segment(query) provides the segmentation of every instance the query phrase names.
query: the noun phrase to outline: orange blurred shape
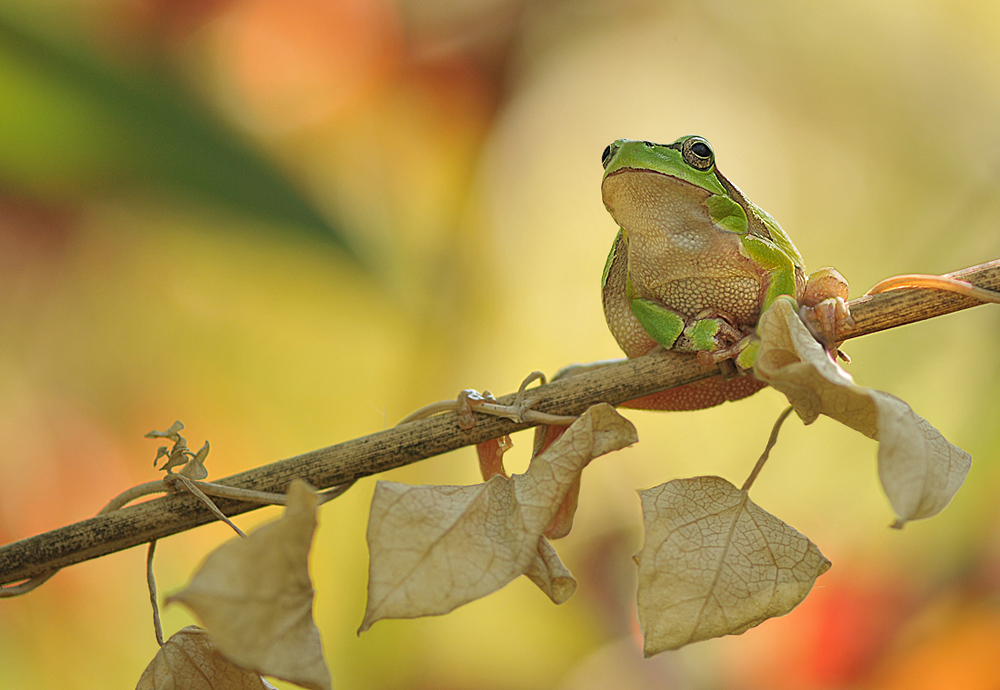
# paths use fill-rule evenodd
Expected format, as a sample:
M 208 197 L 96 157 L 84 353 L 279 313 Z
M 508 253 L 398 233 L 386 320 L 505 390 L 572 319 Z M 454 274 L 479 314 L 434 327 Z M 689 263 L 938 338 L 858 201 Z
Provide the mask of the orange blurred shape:
M 990 604 L 979 604 L 964 609 L 949 621 L 939 621 L 939 627 L 913 645 L 889 657 L 873 678 L 874 682 L 867 686 L 873 690 L 938 690 L 950 688 L 965 690 L 995 690 L 1000 687 L 1000 609 Z
M 734 646 L 734 661 L 728 669 L 731 682 L 725 687 L 762 688 L 777 690 L 831 689 L 858 686 L 859 681 L 868 676 L 912 608 L 913 598 L 890 572 L 874 572 L 862 567 L 841 566 L 820 578 L 816 586 L 803 603 L 786 617 L 767 622 L 745 634 L 739 646 Z
M 393 6 L 380 0 L 248 0 L 234 5 L 209 27 L 221 79 L 229 82 L 237 114 L 250 129 L 266 132 L 294 130 L 316 122 L 356 102 L 381 85 L 398 63 L 402 48 L 401 22 Z
M 0 432 L 5 440 L 0 455 L 0 544 L 20 539 L 94 516 L 108 500 L 134 483 L 122 445 L 111 430 L 105 427 L 101 419 L 69 397 L 61 397 L 23 388 L 16 402 L 8 399 L 0 412 Z

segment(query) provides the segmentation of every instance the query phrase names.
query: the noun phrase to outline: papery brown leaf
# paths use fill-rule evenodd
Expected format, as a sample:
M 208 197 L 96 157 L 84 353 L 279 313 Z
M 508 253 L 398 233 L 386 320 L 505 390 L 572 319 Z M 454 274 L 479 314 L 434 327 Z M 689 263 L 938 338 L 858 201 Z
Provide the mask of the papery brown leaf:
M 184 603 L 204 622 L 213 642 L 224 656 L 239 666 L 316 690 L 330 690 L 331 680 L 322 652 L 320 636 L 312 617 L 313 590 L 308 573 L 308 554 L 316 524 L 317 494 L 304 482 L 296 480 L 288 487 L 286 511 L 281 518 L 257 529 L 246 538 L 229 541 L 210 554 L 187 587 L 167 600 Z
M 806 537 L 750 501 L 746 493 L 718 476 L 675 480 L 641 492 L 645 534 L 644 545 L 636 558 L 639 565 L 637 603 L 646 657 L 694 642 L 730 634 L 739 634 L 769 618 L 789 613 L 808 593 L 817 577 L 830 568 L 830 563 Z
M 503 456 L 513 445 L 509 435 L 504 435 L 503 437 L 487 440 L 476 445 L 482 478 L 486 481 L 497 475 L 509 477 L 503 465 Z
M 144 437 L 152 439 L 159 438 L 166 438 L 175 442 L 176 443 L 181 443 L 183 438 L 178 433 L 185 428 L 183 424 L 180 420 L 176 420 L 166 431 L 161 431 L 153 430 L 145 434 Z
M 579 474 L 574 481 L 550 523 L 544 531 L 544 535 L 549 539 L 558 539 L 567 536 L 571 530 L 578 505 L 582 474 Z M 535 428 L 533 447 L 533 457 L 542 453 L 546 450 L 565 433 L 568 427 L 552 425 L 541 425 Z
M 210 449 L 210 445 L 207 439 L 197 453 L 192 455 L 185 465 L 178 473 L 194 480 L 202 480 L 208 477 L 208 472 L 204 465 L 206 459 Z
M 565 602 L 574 594 L 577 588 L 577 581 L 562 563 L 555 550 L 544 536 L 538 539 L 537 550 L 538 557 L 532 560 L 524 574 L 535 584 L 557 605 Z
M 946 506 L 963 483 L 971 465 L 971 456 L 947 441 L 929 422 L 915 414 L 905 402 L 886 393 L 856 385 L 848 373 L 829 357 L 798 317 L 793 303 L 783 299 L 777 301 L 762 317 L 758 328 L 762 341 L 754 368 L 757 376 L 783 393 L 806 424 L 813 422 L 819 414 L 824 414 L 878 441 L 878 472 L 883 489 L 898 517 L 893 526 L 900 527 L 908 521 L 933 516 Z
M 222 656 L 211 642 L 205 630 L 195 626 L 188 626 L 171 636 L 161 648 L 144 671 L 137 684 L 136 690 L 275 690 L 275 688 L 258 674 L 235 665 Z
M 176 467 L 181 467 L 187 465 L 189 461 L 188 453 L 190 452 L 187 446 L 182 444 L 177 444 L 167 455 L 167 461 L 160 469 L 166 472 L 170 472 Z
M 559 539 L 568 535 L 572 528 L 578 504 L 582 475 L 578 475 L 574 480 L 555 514 L 543 533 L 548 539 Z
M 366 630 L 377 620 L 444 614 L 465 603 L 495 591 L 517 577 L 530 571 L 535 582 L 552 581 L 553 586 L 539 584 L 554 601 L 565 600 L 575 583 L 568 585 L 569 573 L 539 540 L 584 467 L 595 457 L 636 442 L 635 428 L 606 403 L 592 406 L 549 450 L 533 458 L 526 473 L 507 479 L 498 475 L 483 484 L 471 486 L 415 486 L 379 481 L 373 498 L 367 536 L 370 554 L 368 606 L 359 632 Z

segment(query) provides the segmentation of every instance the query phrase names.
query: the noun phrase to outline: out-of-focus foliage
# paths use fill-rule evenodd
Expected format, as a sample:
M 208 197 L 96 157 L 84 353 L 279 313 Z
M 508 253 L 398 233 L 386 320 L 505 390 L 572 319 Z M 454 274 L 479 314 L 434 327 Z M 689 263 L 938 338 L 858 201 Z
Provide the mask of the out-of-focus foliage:
M 667 142 L 690 132 L 708 137 L 727 176 L 787 229 L 811 269 L 833 264 L 852 282 L 854 296 L 892 273 L 947 271 L 999 257 L 1000 9 L 985 0 L 812 3 L 752 2 L 357 0 L 10 0 L 0 20 L 0 367 L 0 542 L 14 540 L 89 516 L 123 488 L 155 477 L 143 432 L 178 417 L 212 443 L 212 478 L 378 430 L 418 407 L 468 387 L 511 392 L 529 371 L 618 355 L 599 306 L 599 277 L 616 229 L 600 203 L 600 151 L 619 136 Z M 877 488 L 875 443 L 822 418 L 807 429 L 789 421 L 751 497 L 810 537 L 835 565 L 797 610 L 743 634 L 643 660 L 633 608 L 641 510 L 634 490 L 677 477 L 713 474 L 736 482 L 747 475 L 784 400 L 773 390 L 710 411 L 673 414 L 627 412 L 643 442 L 592 465 L 584 479 L 573 531 L 559 553 L 579 581 L 579 591 L 561 608 L 523 581 L 441 618 L 381 622 L 360 638 L 366 568 L 364 525 L 375 480 L 363 481 L 321 510 L 314 552 L 315 613 L 336 687 L 672 688 L 939 688 L 947 671 L 966 689 L 997 686 L 1000 464 L 1000 359 L 995 356 L 1000 310 L 983 307 L 849 343 L 850 373 L 873 388 L 893 391 L 974 457 L 966 486 L 936 519 L 888 531 L 892 512 Z M 0 604 L 0 674 L 10 688 L 131 687 L 155 651 L 139 549 L 67 569 L 31 595 Z M 159 543 L 155 568 L 161 592 L 174 593 L 229 529 L 215 524 Z M 388 481 L 444 484 L 477 482 L 474 450 L 388 473 Z M 167 635 L 194 621 L 181 606 L 163 611 Z M 517 437 L 505 460 L 519 473 L 531 442 Z M 340 236 L 363 260 L 352 260 L 329 238 Z M 244 528 L 278 513 L 267 509 L 242 519 Z
M 246 218 L 326 235 L 330 240 L 344 247 L 346 238 L 303 195 L 274 164 L 217 119 L 159 69 L 117 70 L 109 68 L 87 47 L 62 44 L 39 29 L 27 28 L 10 14 L 0 14 L 0 97 L 5 104 L 0 110 L 0 178 L 10 190 L 44 199 L 59 198 L 78 200 L 89 195 L 122 195 L 132 192 L 172 193 L 183 198 L 226 206 L 226 211 Z

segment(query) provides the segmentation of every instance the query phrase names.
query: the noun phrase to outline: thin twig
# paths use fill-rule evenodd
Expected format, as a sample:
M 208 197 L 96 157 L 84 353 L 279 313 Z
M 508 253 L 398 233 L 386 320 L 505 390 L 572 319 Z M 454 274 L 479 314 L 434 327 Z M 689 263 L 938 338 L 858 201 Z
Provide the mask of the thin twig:
M 218 519 L 228 525 L 240 536 L 245 538 L 246 534 L 221 511 L 218 507 L 199 487 L 195 485 L 194 481 L 178 474 L 170 474 L 167 479 L 173 479 L 181 483 L 192 494 L 201 500 Z
M 849 331 L 840 335 L 845 338 L 853 338 L 944 315 L 983 304 L 983 302 L 971 297 L 943 291 L 918 288 L 900 288 L 876 294 L 862 296 L 848 303 L 856 325 Z M 981 288 L 994 291 L 1000 290 L 1000 259 L 946 274 L 947 276 L 968 282 Z
M 320 505 L 330 501 L 340 496 L 355 484 L 357 480 L 353 480 L 348 482 L 334 486 L 327 490 L 319 493 L 320 501 Z
M 99 511 L 98 515 L 108 513 L 122 508 L 133 501 L 143 496 L 159 493 L 167 493 L 172 490 L 160 479 L 131 487 L 114 498 Z
M 417 420 L 448 412 L 457 412 L 464 415 L 471 411 L 506 418 L 518 423 L 529 422 L 533 425 L 548 425 L 569 426 L 578 419 L 578 415 L 557 415 L 541 412 L 531 409 L 535 399 L 526 399 L 527 386 L 534 381 L 541 381 L 543 386 L 548 382 L 543 372 L 534 371 L 523 380 L 511 405 L 501 405 L 488 392 L 482 394 L 473 390 L 462 391 L 457 399 L 436 402 L 425 406 L 406 416 L 397 425 L 407 424 Z M 464 430 L 466 425 L 461 425 Z
M 924 288 L 950 291 L 960 295 L 968 296 L 983 302 L 994 303 L 1000 303 L 1000 292 L 989 290 L 974 286 L 966 281 L 960 280 L 948 275 L 906 274 L 891 277 L 881 281 L 870 289 L 867 294 L 876 294 L 896 289 L 909 288 Z
M 162 647 L 164 645 L 164 641 L 157 600 L 157 594 L 155 580 L 153 572 L 153 560 L 156 544 L 156 539 L 149 543 L 147 554 L 146 565 L 147 582 L 153 614 L 154 631 L 158 645 Z
M 255 501 L 263 505 L 286 505 L 286 495 L 284 494 L 257 491 L 227 486 L 210 482 L 198 481 L 185 478 L 184 483 L 198 488 L 204 495 L 239 500 Z
M 460 404 L 455 400 L 445 400 L 436 402 L 422 407 L 408 415 L 398 422 L 396 426 L 407 424 L 419 420 L 428 418 L 435 415 L 447 412 L 456 411 Z
M 472 430 L 459 429 L 455 415 L 442 415 L 416 421 L 253 469 L 219 480 L 215 484 L 281 494 L 292 480 L 300 477 L 319 489 L 342 484 L 533 426 L 532 422 L 481 416 Z M 0 547 L 0 584 L 18 582 L 63 567 L 191 529 L 214 519 L 193 496 L 170 494 Z M 532 389 L 535 411 L 550 414 L 576 416 L 598 401 L 617 404 L 719 374 L 717 368 L 700 366 L 692 355 L 660 351 L 644 357 L 619 361 Z M 921 289 L 901 289 L 863 297 L 850 303 L 856 327 L 840 336 L 849 339 L 979 305 L 975 299 L 950 293 Z M 949 275 L 993 291 L 1000 289 L 1000 259 Z M 261 504 L 222 498 L 216 502 L 223 515 L 232 516 L 259 508 Z M 513 394 L 498 399 L 499 404 L 512 405 L 517 397 Z
M 750 474 L 740 489 L 745 492 L 749 490 L 759 474 L 767 460 L 770 452 L 776 444 L 779 432 L 782 425 L 794 408 L 790 405 L 780 414 L 772 428 L 771 434 L 763 452 L 757 461 Z
M 10 598 L 23 595 L 35 589 L 47 581 L 58 572 L 58 568 L 27 578 L 19 578 L 10 580 L 10 582 L 18 582 L 18 584 L 5 584 L 0 587 L 0 598 Z M 26 580 L 21 583 L 20 580 Z

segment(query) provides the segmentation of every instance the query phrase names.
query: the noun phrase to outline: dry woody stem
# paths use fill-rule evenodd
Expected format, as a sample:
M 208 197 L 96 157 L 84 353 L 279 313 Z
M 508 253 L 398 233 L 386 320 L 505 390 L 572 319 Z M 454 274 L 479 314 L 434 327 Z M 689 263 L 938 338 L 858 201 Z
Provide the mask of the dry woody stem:
M 216 484 L 272 493 L 284 493 L 292 479 L 303 479 L 322 490 L 534 426 L 540 422 L 478 415 L 473 429 L 460 429 L 457 415 L 444 413 L 256 468 L 218 480 Z M 182 532 L 217 519 L 194 495 L 177 493 L 136 504 L 0 547 L 0 584 L 16 583 L 40 574 Z M 527 390 L 534 411 L 559 416 L 578 415 L 599 401 L 613 405 L 719 374 L 719 368 L 700 366 L 693 355 L 660 351 L 644 357 L 619 362 Z M 862 297 L 849 303 L 856 326 L 842 336 L 846 339 L 860 336 L 977 306 L 980 302 L 970 297 L 929 289 L 901 289 Z M 1000 291 L 1000 259 L 949 275 L 983 288 Z M 260 507 L 259 503 L 220 497 L 214 502 L 225 516 L 234 516 Z M 514 405 L 518 394 L 510 394 L 497 400 L 500 405 Z

